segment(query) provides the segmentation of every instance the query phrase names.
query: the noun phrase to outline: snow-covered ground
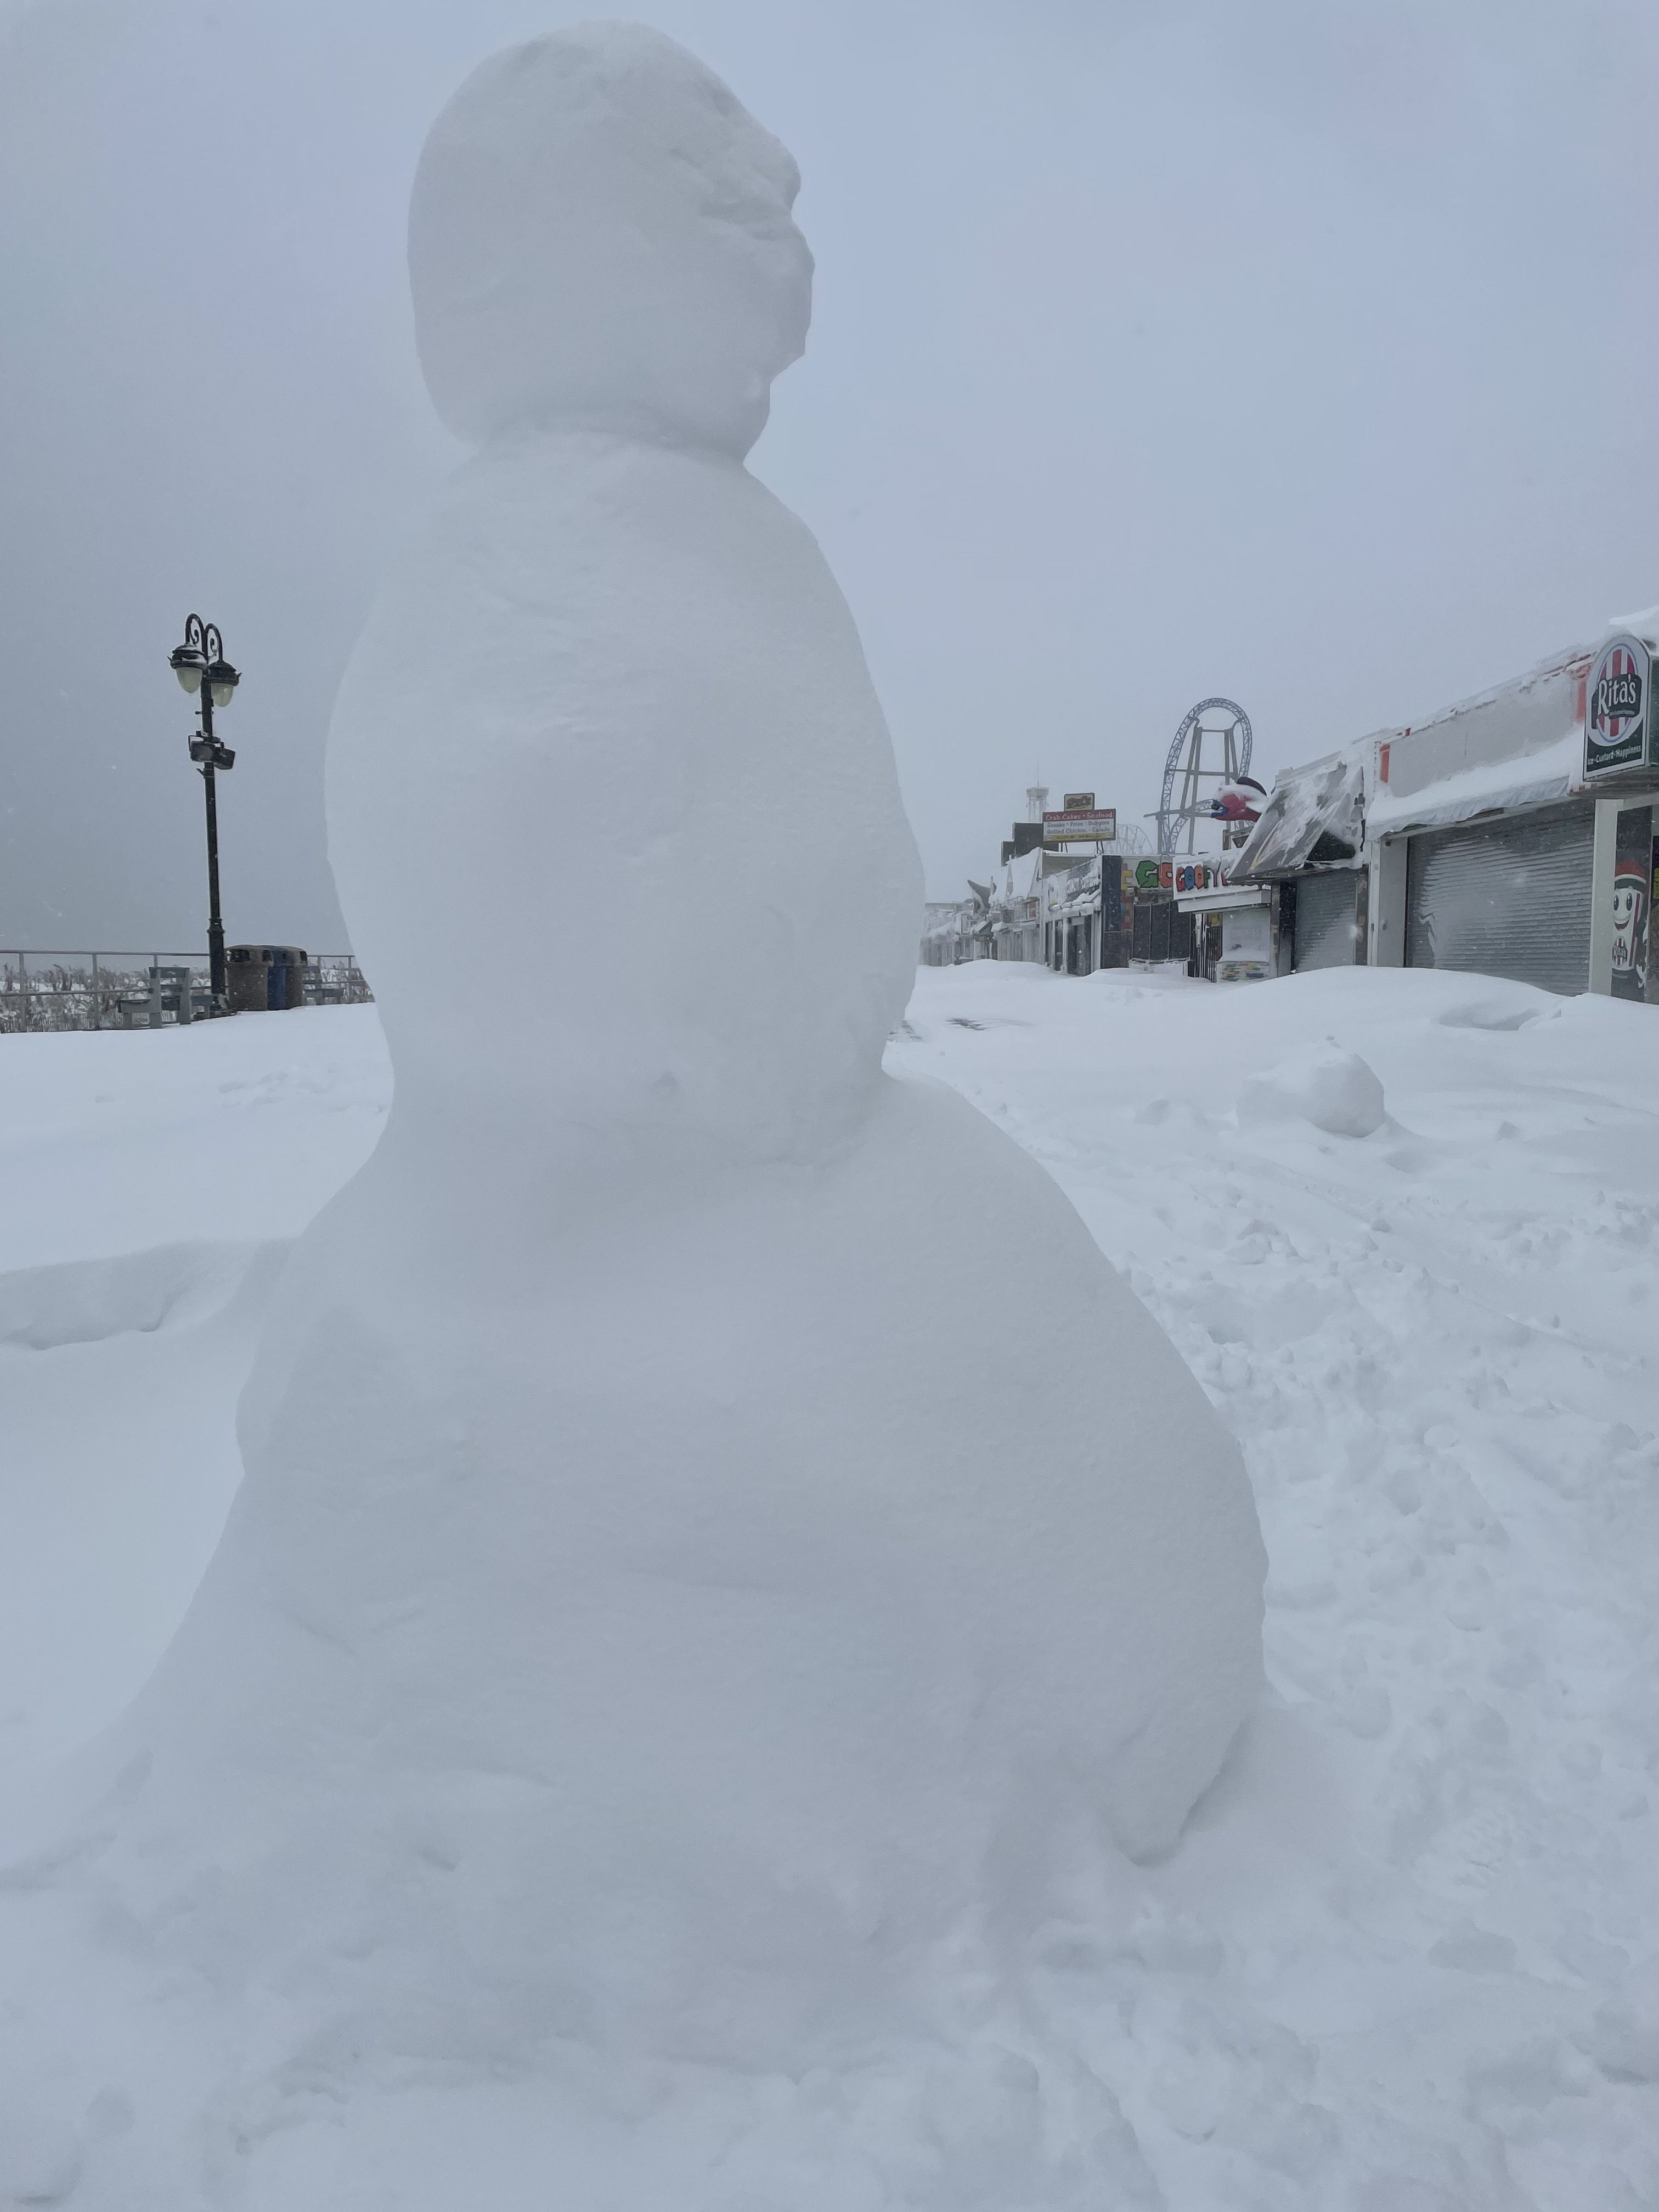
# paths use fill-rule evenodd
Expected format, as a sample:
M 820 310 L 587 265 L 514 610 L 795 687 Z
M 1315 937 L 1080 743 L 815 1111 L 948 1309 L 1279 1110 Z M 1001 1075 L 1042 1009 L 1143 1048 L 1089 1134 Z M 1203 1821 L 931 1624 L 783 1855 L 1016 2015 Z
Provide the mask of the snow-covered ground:
M 261 1308 L 285 1246 L 370 1152 L 384 1120 L 391 1079 L 374 1009 L 350 1007 L 125 1034 L 7 1036 L 0 1060 L 0 1778 L 59 1753 L 109 1719 L 161 1656 L 211 1551 L 240 1473 L 233 1423 Z
M 1659 2204 L 1659 1030 L 1648 1010 L 1450 975 L 1345 970 L 1231 990 L 1108 973 L 1081 981 L 987 963 L 922 974 L 892 1065 L 952 1082 L 1049 1168 L 1212 1393 L 1244 1446 L 1270 1556 L 1267 1646 L 1272 1700 L 1172 1862 L 1146 1878 L 1145 1932 L 1127 1947 L 1059 1946 L 1052 2001 L 1073 2004 L 1171 2206 L 1631 2207 Z M 954 1325 L 991 1335 L 1003 1300 L 1043 1297 L 1042 1252 L 988 1253 L 981 1282 L 953 1286 Z M 1322 1055 L 1338 1120 L 1364 1087 L 1341 1054 L 1360 1054 L 1382 1083 L 1387 1116 L 1367 1137 L 1333 1134 L 1294 1114 Z M 1053 1368 L 1031 1378 L 1035 1452 L 1046 1389 L 1088 1389 L 1094 1352 L 1054 1313 Z
M 1043 1938 L 1028 1972 L 1032 2011 L 1080 2054 L 1122 2108 L 1120 2202 L 1193 2212 L 1428 2212 L 1428 2207 L 1623 2212 L 1659 2202 L 1659 1024 L 1646 1010 L 1435 974 L 1329 973 L 1230 990 L 1118 974 L 1075 980 L 990 964 L 921 974 L 890 1066 L 952 1084 L 1048 1167 L 1209 1389 L 1244 1447 L 1269 1550 L 1268 1700 L 1172 1856 Z M 373 1009 L 333 1009 L 151 1035 L 8 1038 L 0 1055 L 0 1779 L 71 1746 L 124 1703 L 165 1644 L 216 1535 L 236 1475 L 233 1407 L 281 1249 L 368 1152 L 390 1085 Z M 1048 1305 L 1043 1249 L 988 1249 L 975 1278 L 938 1284 L 937 1325 L 992 1352 L 1012 1304 Z M 1043 1453 L 1045 1399 L 1093 1392 L 1109 1437 L 1112 1359 L 1055 1304 L 1044 1368 L 1026 1376 L 1032 1459 Z

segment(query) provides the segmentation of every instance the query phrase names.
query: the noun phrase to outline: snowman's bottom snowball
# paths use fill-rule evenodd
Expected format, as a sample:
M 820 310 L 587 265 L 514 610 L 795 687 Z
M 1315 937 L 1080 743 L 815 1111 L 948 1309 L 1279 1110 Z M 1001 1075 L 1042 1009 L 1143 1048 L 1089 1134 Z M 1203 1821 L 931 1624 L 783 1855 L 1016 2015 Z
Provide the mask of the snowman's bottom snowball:
M 480 2084 L 456 2092 L 429 2085 L 363 2100 L 339 2128 L 308 2127 L 263 2143 L 238 2212 L 344 2212 L 383 2206 L 396 2212 L 1130 2212 L 1164 2203 L 1114 2094 L 1073 2055 L 1042 2047 L 1013 2026 L 1011 2037 L 984 2028 L 955 2049 L 938 2039 L 866 2049 L 843 2068 L 817 2068 L 799 2079 L 678 2067 L 624 2079 L 580 2063 L 541 2084 Z
M 728 2067 L 757 2081 L 856 2073 L 879 2107 L 885 2045 L 934 2036 L 948 2106 L 979 2032 L 928 2021 L 941 1960 L 969 1948 L 978 2023 L 999 2009 L 998 1976 L 1088 1869 L 1171 1844 L 1260 1687 L 1262 1548 L 1238 1452 L 1167 1340 L 1105 1262 L 1054 1183 L 988 1122 L 942 1088 L 884 1081 L 858 1139 L 833 1160 L 653 1188 L 555 1227 L 515 1163 L 491 1152 L 438 1161 L 419 1122 L 395 1113 L 380 1150 L 296 1249 L 242 1409 L 246 1480 L 190 1618 L 110 1750 L 125 1784 L 40 1882 L 91 1899 L 75 1985 L 108 1972 L 191 2030 L 204 2077 L 169 2082 L 218 2147 L 404 2077 L 436 2087 L 527 2075 L 550 2084 L 548 2159 L 562 2158 L 553 2087 L 573 2049 L 605 2069 Z M 1048 2144 L 1071 2090 L 1057 2077 L 1040 2099 L 1008 2090 L 1006 2138 L 986 2171 L 1084 2172 Z M 148 2135 L 145 2087 L 65 2056 L 82 2113 L 107 2093 L 133 2108 L 136 2130 L 88 2157 L 120 2177 Z M 897 2063 L 896 2143 L 934 2139 L 915 2059 Z M 869 2134 L 836 2087 L 821 2125 L 843 2147 Z M 783 2140 L 808 2127 L 791 2087 Z
M 985 1956 L 949 1962 L 894 2033 L 844 2044 L 796 2071 L 630 2058 L 570 2041 L 524 2051 L 515 2065 L 463 2070 L 362 2055 L 346 2039 L 316 2033 L 277 2066 L 272 2028 L 283 2012 L 279 1991 L 219 2017 L 188 2005 L 178 1986 L 142 2008 L 118 1984 L 73 1985 L 96 2002 L 75 2048 L 81 2078 L 14 2057 L 0 2021 L 0 2057 L 21 2094 L 0 2116 L 27 2123 L 0 2137 L 0 2204 L 72 2204 L 74 2212 L 1122 2212 L 1164 2202 L 1114 2094 L 1079 2053 L 1066 2005 L 1053 2005 L 1035 1954 L 1035 1996 L 988 1988 Z

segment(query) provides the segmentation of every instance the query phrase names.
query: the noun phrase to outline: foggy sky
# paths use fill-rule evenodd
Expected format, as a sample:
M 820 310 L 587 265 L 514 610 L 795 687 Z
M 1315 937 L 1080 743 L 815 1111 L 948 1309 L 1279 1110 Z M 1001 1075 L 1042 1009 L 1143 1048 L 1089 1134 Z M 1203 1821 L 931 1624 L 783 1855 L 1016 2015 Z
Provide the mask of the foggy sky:
M 797 155 L 805 179 L 797 212 L 819 264 L 813 332 L 750 464 L 815 530 L 853 605 L 890 723 L 933 896 L 984 875 L 1035 775 L 1138 816 L 1155 803 L 1164 751 L 1185 708 L 1218 690 L 1250 711 L 1259 772 L 1431 711 L 1659 597 L 1655 392 L 1659 279 L 1652 148 L 1659 97 L 1659 9 L 1620 0 L 1475 0 L 1338 5 L 1332 0 L 1023 0 L 1013 5 L 659 0 L 648 17 L 702 55 Z M 240 757 L 220 801 L 228 934 L 336 949 L 345 941 L 324 855 L 319 763 L 331 695 L 383 562 L 457 452 L 434 422 L 417 374 L 402 256 L 408 182 L 431 116 L 485 52 L 570 18 L 510 0 L 0 0 L 0 945 L 189 950 L 205 930 L 200 790 L 183 750 L 191 713 L 164 663 L 191 608 L 218 622 L 245 683 L 222 728 Z

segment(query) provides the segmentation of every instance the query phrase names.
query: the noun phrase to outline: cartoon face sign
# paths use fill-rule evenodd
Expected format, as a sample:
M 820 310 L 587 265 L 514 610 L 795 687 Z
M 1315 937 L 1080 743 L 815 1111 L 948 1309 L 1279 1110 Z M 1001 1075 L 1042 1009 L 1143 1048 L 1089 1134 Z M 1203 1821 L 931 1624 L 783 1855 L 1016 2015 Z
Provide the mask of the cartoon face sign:
M 1633 974 L 1641 964 L 1646 923 L 1647 888 L 1642 873 L 1623 871 L 1615 877 L 1613 896 L 1613 967 L 1615 974 Z

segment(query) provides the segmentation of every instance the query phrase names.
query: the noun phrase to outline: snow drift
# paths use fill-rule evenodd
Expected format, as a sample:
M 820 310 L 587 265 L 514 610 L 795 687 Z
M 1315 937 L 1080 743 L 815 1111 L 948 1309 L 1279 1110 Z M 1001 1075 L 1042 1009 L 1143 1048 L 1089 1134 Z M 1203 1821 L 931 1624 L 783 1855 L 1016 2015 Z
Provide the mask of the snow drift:
M 1331 1134 L 1363 1139 L 1382 1127 L 1387 1116 L 1382 1085 L 1363 1056 L 1328 1042 L 1305 1047 L 1275 1066 L 1247 1076 L 1238 1090 L 1237 1113 L 1240 1125 L 1300 1119 Z
M 648 31 L 599 26 L 556 34 L 484 64 L 438 121 L 416 184 L 410 256 L 422 358 L 440 410 L 480 445 L 390 575 L 341 690 L 329 750 L 330 847 L 354 941 L 378 993 L 398 1087 L 381 1146 L 301 1241 L 277 1292 L 239 1425 L 246 1475 L 196 1604 L 107 1762 L 122 1779 L 62 1881 L 89 1885 L 130 2001 L 194 2023 L 131 2133 L 99 2149 L 96 2204 L 191 2203 L 189 2179 L 252 2142 L 249 2203 L 361 2203 L 350 2154 L 294 2150 L 320 2098 L 336 2133 L 416 2082 L 428 2148 L 392 2202 L 450 2206 L 432 2100 L 490 2139 L 471 2088 L 517 2075 L 545 2086 L 544 2177 L 562 2204 L 701 2204 L 717 2166 L 772 2202 L 847 2203 L 860 2172 L 921 2203 L 1091 2203 L 1118 2172 L 1109 2119 L 1077 2108 L 1074 2082 L 979 2047 L 988 2015 L 1019 2010 L 1009 1948 L 1122 1852 L 1166 1851 L 1258 1691 L 1263 1555 L 1239 1455 L 1179 1358 L 1045 1176 L 953 1094 L 880 1072 L 910 986 L 921 884 L 886 733 L 849 615 L 810 535 L 743 468 L 775 374 L 803 343 L 811 261 L 791 219 L 794 166 L 699 64 Z M 940 1320 L 941 1289 L 975 1280 L 988 1253 L 1030 1255 L 1044 1296 L 1011 1300 L 995 1334 Z M 747 861 L 717 959 L 684 941 L 703 853 L 741 819 Z M 538 993 L 461 947 L 554 940 L 573 902 L 604 923 L 604 957 L 550 963 Z M 698 2069 L 842 2085 L 800 2107 Z M 620 2147 L 603 2101 L 647 2079 L 638 2130 Z M 1063 1314 L 1077 1387 L 1054 1389 L 1053 1313 Z M 600 838 L 586 829 L 604 790 L 631 794 Z

